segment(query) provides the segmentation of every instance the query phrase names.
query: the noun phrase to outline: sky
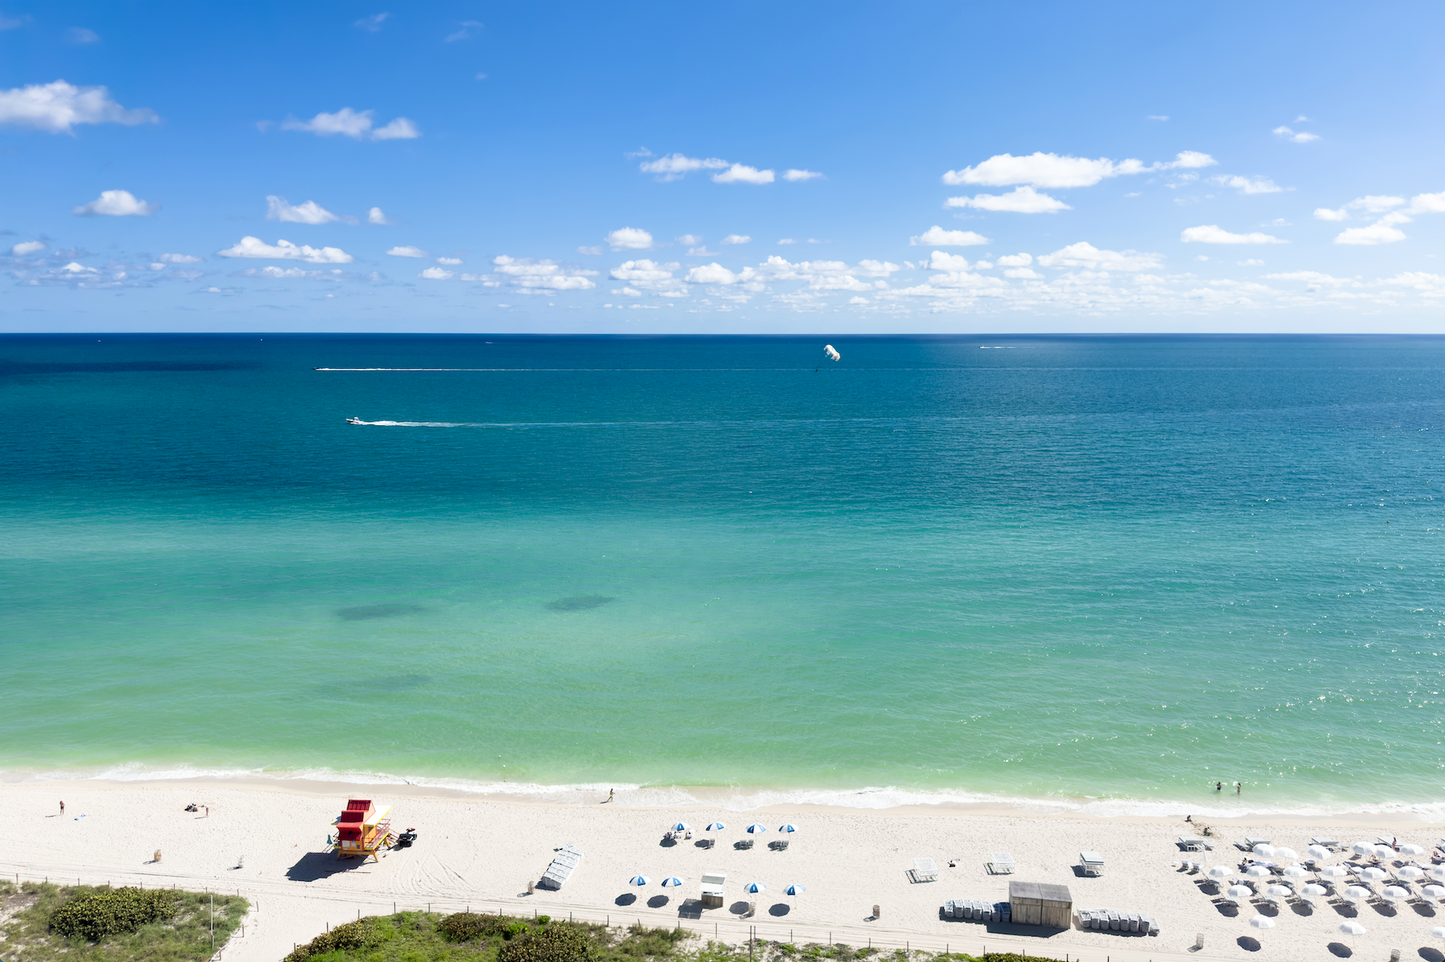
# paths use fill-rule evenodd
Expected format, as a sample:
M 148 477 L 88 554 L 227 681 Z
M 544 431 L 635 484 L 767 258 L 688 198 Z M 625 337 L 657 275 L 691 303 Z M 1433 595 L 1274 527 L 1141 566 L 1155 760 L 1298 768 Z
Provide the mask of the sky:
M 0 3 L 0 332 L 273 331 L 652 333 L 1445 332 L 1445 4 L 1431 3 L 469 3 Z

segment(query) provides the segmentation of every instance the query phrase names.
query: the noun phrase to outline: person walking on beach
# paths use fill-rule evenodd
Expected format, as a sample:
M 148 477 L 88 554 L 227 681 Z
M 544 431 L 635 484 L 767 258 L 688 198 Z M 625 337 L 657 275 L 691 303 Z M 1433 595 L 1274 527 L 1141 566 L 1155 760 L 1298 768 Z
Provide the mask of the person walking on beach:
M 609 789 L 609 795 L 607 801 L 610 802 L 614 799 L 615 795 L 615 789 Z
M 65 804 L 62 799 L 59 803 L 60 813 L 63 816 L 65 812 Z

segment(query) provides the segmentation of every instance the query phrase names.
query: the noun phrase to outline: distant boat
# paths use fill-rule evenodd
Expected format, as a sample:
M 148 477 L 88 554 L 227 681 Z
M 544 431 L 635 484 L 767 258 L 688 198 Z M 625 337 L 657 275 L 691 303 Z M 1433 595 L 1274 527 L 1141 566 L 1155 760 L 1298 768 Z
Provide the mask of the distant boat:
M 356 417 L 350 417 L 345 420 L 349 424 L 360 425 L 367 423 Z

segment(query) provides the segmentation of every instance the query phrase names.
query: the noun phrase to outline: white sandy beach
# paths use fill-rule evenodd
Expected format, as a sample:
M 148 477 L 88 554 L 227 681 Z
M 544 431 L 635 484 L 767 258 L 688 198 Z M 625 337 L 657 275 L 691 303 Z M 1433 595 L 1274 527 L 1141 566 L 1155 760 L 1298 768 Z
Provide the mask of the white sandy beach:
M 1384 960 L 1397 947 L 1405 958 L 1441 961 L 1445 942 L 1431 937 L 1430 927 L 1445 924 L 1445 906 L 1362 904 L 1357 915 L 1369 933 L 1352 939 L 1338 930 L 1348 915 L 1322 899 L 1310 915 L 1285 905 L 1271 930 L 1255 930 L 1247 921 L 1258 910 L 1245 904 L 1236 916 L 1221 911 L 1216 896 L 1173 866 L 1182 858 L 1236 866 L 1242 855 L 1228 843 L 1250 834 L 1303 852 L 1311 835 L 1329 834 L 1345 843 L 1387 835 L 1433 848 L 1445 827 L 1407 815 L 1209 820 L 1219 834 L 1213 853 L 1182 855 L 1173 840 L 1190 828 L 1179 819 L 1030 813 L 1001 806 L 859 810 L 813 806 L 779 806 L 745 812 L 697 807 L 641 807 L 623 791 L 613 804 L 522 800 L 402 786 L 356 786 L 300 781 L 218 781 L 200 779 L 175 782 L 46 781 L 4 785 L 0 792 L 11 823 L 0 869 L 11 877 L 238 891 L 256 905 L 244 929 L 223 954 L 235 962 L 271 962 L 332 924 L 397 909 L 497 911 L 686 927 L 736 943 L 755 925 L 760 939 L 841 942 L 955 951 L 1012 950 L 1069 959 L 1159 959 Z M 1005 900 L 1009 877 L 988 876 L 983 864 L 993 851 L 1010 851 L 1018 864 L 1013 879 L 1067 884 L 1078 908 L 1108 908 L 1152 914 L 1162 927 L 1157 937 L 990 926 L 939 918 L 946 899 Z M 331 822 L 351 795 L 394 806 L 393 826 L 419 830 L 418 844 L 364 865 L 323 854 Z M 561 892 L 525 892 L 548 866 L 555 845 L 580 845 L 586 857 Z M 711 869 L 728 873 L 725 907 L 679 918 L 682 900 L 697 898 L 700 874 Z M 727 823 L 715 849 L 660 843 L 666 827 L 681 819 L 699 830 L 717 818 Z M 1075 877 L 1079 850 L 1098 850 L 1108 862 L 1102 878 Z M 939 882 L 915 884 L 906 875 L 916 857 L 931 857 L 941 869 Z M 742 918 L 744 883 L 764 882 L 755 918 Z M 769 827 L 753 850 L 733 849 L 751 821 Z M 767 848 L 785 821 L 798 826 L 786 852 Z M 211 806 L 209 818 L 182 810 L 192 801 Z M 627 880 L 642 872 L 654 884 L 634 890 Z M 685 880 L 680 890 L 657 886 L 668 875 Z M 789 884 L 807 886 L 795 899 L 782 894 Z M 1204 951 L 1192 951 L 1196 934 L 1204 935 Z M 876 903 L 882 917 L 868 921 Z

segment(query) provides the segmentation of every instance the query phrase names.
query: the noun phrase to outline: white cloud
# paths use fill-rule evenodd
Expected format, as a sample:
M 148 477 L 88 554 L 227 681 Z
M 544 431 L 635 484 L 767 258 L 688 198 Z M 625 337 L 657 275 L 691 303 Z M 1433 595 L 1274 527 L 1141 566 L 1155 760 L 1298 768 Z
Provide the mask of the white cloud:
M 354 22 L 354 27 L 374 33 L 379 32 L 384 21 L 390 16 L 389 13 L 383 12 L 370 15 Z
M 459 258 L 449 257 L 437 257 L 436 259 L 437 263 L 448 266 L 456 266 L 462 264 L 463 260 Z
M 1026 267 L 1032 263 L 1033 259 L 1031 255 L 1027 253 L 1022 253 L 1015 255 L 1006 255 L 996 258 L 997 265 L 1001 267 Z
M 1263 260 L 1250 258 L 1250 259 L 1241 260 L 1236 263 L 1240 266 L 1249 267 L 1258 266 L 1262 266 L 1266 263 Z
M 1320 139 L 1318 135 L 1307 132 L 1296 132 L 1287 126 L 1281 126 L 1273 129 L 1273 133 L 1295 143 L 1306 143 Z
M 1004 271 L 1004 276 L 1013 279 L 1042 279 L 1044 276 L 1028 267 L 1021 267 L 1017 268 L 1012 268 Z
M 611 279 L 644 284 L 653 283 L 672 279 L 672 272 L 681 266 L 675 263 L 660 264 L 648 259 L 629 260 L 611 271 L 609 275 Z
M 216 252 L 221 257 L 298 260 L 310 263 L 325 263 L 338 264 L 351 263 L 354 258 L 342 250 L 332 247 L 314 248 L 308 245 L 296 245 L 283 239 L 274 246 L 268 245 L 258 238 L 251 236 L 246 236 L 233 247 Z
M 976 246 L 990 243 L 989 239 L 972 231 L 954 230 L 945 230 L 941 226 L 935 225 L 920 235 L 910 238 L 910 246 Z
M 268 209 L 266 219 L 299 224 L 317 225 L 340 220 L 338 216 L 322 208 L 312 199 L 300 205 L 289 205 L 285 198 L 274 195 L 267 195 Z
M 130 125 L 159 122 L 158 116 L 149 109 L 127 109 L 112 100 L 105 86 L 78 87 L 61 80 L 47 84 L 37 84 L 0 91 L 0 125 L 11 124 L 33 127 L 51 132 L 70 132 L 75 124 L 116 123 Z
M 493 259 L 494 270 L 505 277 L 514 285 L 523 289 L 580 290 L 590 289 L 596 286 L 589 278 L 596 275 L 596 271 L 565 268 L 553 261 L 513 258 L 506 255 L 499 255 Z
M 1171 118 L 1167 115 L 1148 115 L 1145 120 L 1162 122 L 1166 122 Z
M 576 249 L 578 253 L 589 256 L 601 256 L 604 252 L 604 248 L 600 245 L 594 245 L 592 246 L 580 246 Z
M 484 25 L 481 21 L 467 20 L 469 21 L 462 21 L 459 29 L 450 34 L 445 37 L 445 42 L 450 43 L 470 39 L 478 35 Z
M 1328 221 L 1342 221 L 1349 218 L 1349 214 L 1347 210 L 1343 208 L 1337 210 L 1325 208 L 1316 208 L 1313 215 L 1317 219 Z
M 414 246 L 407 245 L 405 246 L 395 246 L 387 250 L 386 254 L 392 256 L 414 258 L 425 258 L 431 256 L 429 252 Z
M 774 170 L 759 170 L 753 167 L 738 163 L 734 163 L 727 169 L 719 173 L 712 175 L 712 181 L 719 183 L 744 183 L 756 185 L 768 184 L 774 182 Z
M 1429 194 L 1419 194 L 1411 198 L 1410 211 L 1414 213 L 1445 213 L 1445 191 Z
M 164 253 L 159 256 L 159 261 L 170 264 L 194 264 L 203 262 L 203 258 L 193 255 L 173 253 Z
M 1187 243 L 1230 244 L 1277 244 L 1288 242 L 1267 234 L 1256 232 L 1241 234 L 1228 232 L 1216 225 L 1204 225 L 1185 229 L 1181 234 L 1181 241 Z
M 864 277 L 888 277 L 893 273 L 903 270 L 901 266 L 891 262 L 868 259 L 861 259 L 854 271 Z
M 31 255 L 47 249 L 47 245 L 43 242 L 37 240 L 17 243 L 12 247 L 11 252 L 12 256 L 19 257 Z
M 1363 210 L 1368 213 L 1383 213 L 1406 203 L 1403 197 L 1384 195 L 1366 195 L 1352 201 L 1344 206 L 1349 209 Z
M 1031 155 L 1016 157 L 1007 153 L 993 156 L 977 165 L 960 171 L 950 170 L 943 175 L 943 182 L 948 185 L 975 184 L 990 186 L 1025 184 L 1048 188 L 1061 188 L 1091 186 L 1108 177 L 1141 172 L 1145 169 L 1139 160 L 1127 160 L 1117 163 L 1104 157 L 1095 160 L 1038 152 Z
M 726 169 L 729 165 L 727 161 L 717 158 L 690 158 L 679 152 L 653 160 L 640 163 L 641 172 L 657 174 L 659 180 L 666 181 L 676 180 L 688 173 L 705 169 Z
M 939 251 L 933 251 L 927 269 L 938 271 L 967 271 L 970 266 L 966 258 L 961 255 L 950 254 Z
M 1263 177 L 1249 178 L 1237 175 L 1227 175 L 1211 178 L 1213 182 L 1238 190 L 1242 194 L 1250 195 L 1254 194 L 1282 192 L 1284 189 L 1278 186 L 1271 180 Z
M 1069 205 L 1046 194 L 1037 192 L 1033 187 L 1025 185 L 1003 195 L 981 194 L 971 197 L 952 197 L 947 200 L 945 206 L 951 208 L 973 207 L 979 209 L 994 211 L 1025 213 L 1053 212 L 1071 209 Z
M 1351 228 L 1344 231 L 1334 239 L 1334 243 L 1349 245 L 1374 245 L 1397 242 L 1406 239 L 1406 234 L 1394 227 L 1381 223 L 1377 223 L 1366 227 Z
M 792 245 L 797 243 L 796 239 L 792 238 L 784 238 L 775 242 L 779 245 Z
M 310 132 L 322 136 L 342 135 L 356 139 L 369 138 L 373 140 L 408 139 L 419 137 L 420 133 L 410 121 L 401 116 L 384 127 L 373 129 L 373 110 L 355 111 L 348 107 L 344 107 L 335 113 L 319 113 L 309 121 L 299 121 L 292 117 L 282 123 L 282 129 Z
M 1097 249 L 1087 242 L 1078 242 L 1047 255 L 1039 256 L 1038 264 L 1050 268 L 1075 267 L 1101 271 L 1114 270 L 1129 272 L 1146 270 L 1161 266 L 1161 255 L 1127 250 L 1121 252 Z
M 393 222 L 387 218 L 381 208 L 377 207 L 371 207 L 368 213 L 367 220 L 369 224 L 383 226 L 392 224 Z
M 792 182 L 801 182 L 816 178 L 823 177 L 821 173 L 804 169 L 789 169 L 782 175 L 785 180 Z
M 438 267 L 429 267 L 420 272 L 418 276 L 425 279 L 440 280 L 446 280 L 454 277 L 454 272 Z
M 149 203 L 138 199 L 126 190 L 107 190 L 101 192 L 100 197 L 86 204 L 75 207 L 72 213 L 84 216 L 147 216 L 157 210 L 159 205 Z
M 688 283 L 699 284 L 730 285 L 737 283 L 744 278 L 714 262 L 707 265 L 698 266 L 690 269 L 685 278 Z M 744 273 L 750 276 L 752 272 L 749 268 Z
M 76 45 L 86 45 L 100 42 L 101 38 L 96 32 L 90 29 L 81 27 L 72 27 L 67 31 L 66 36 L 67 42 Z
M 654 245 L 653 236 L 646 230 L 629 227 L 625 227 L 613 231 L 607 235 L 605 239 L 608 245 L 613 251 L 632 250 L 644 250 L 651 249 Z
M 738 245 L 750 243 L 752 239 L 750 235 L 729 234 L 720 242 L 725 245 Z M 691 242 L 696 244 L 696 241 Z
M 1326 287 L 1342 287 L 1359 286 L 1358 281 L 1347 278 L 1336 278 L 1331 275 L 1313 271 L 1293 271 L 1295 272 L 1274 273 L 1265 276 L 1269 279 L 1298 282 L 1303 282 L 1313 288 Z
M 1154 169 L 1189 169 L 1200 168 L 1217 165 L 1217 161 L 1209 154 L 1196 151 L 1182 151 L 1177 154 L 1175 161 L 1152 165 Z

